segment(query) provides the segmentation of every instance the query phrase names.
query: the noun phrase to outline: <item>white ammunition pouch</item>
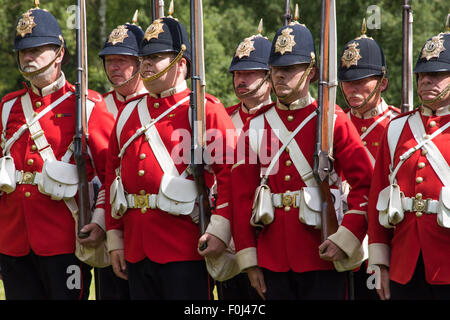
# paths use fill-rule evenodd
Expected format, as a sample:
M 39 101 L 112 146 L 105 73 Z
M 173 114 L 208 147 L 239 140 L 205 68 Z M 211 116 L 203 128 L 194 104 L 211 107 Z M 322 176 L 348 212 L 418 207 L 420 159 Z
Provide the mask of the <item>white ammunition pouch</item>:
M 272 194 L 267 184 L 262 184 L 256 189 L 252 209 L 252 215 L 250 220 L 250 224 L 255 227 L 262 227 L 269 224 L 273 222 L 274 218 L 274 208 L 272 202 Z
M 307 225 L 315 227 L 316 229 L 320 229 L 322 225 L 321 217 L 322 207 L 322 203 L 320 189 L 317 187 L 305 187 L 300 191 L 299 214 L 299 220 L 303 223 Z M 330 189 L 333 196 L 334 205 L 336 213 L 337 218 L 343 215 L 342 195 L 340 189 Z
M 112 217 L 116 219 L 120 219 L 125 213 L 128 207 L 127 201 L 122 181 L 120 176 L 116 176 L 110 187 L 110 197 L 111 211 Z
M 450 187 L 443 187 L 440 193 L 439 202 L 437 210 L 437 221 L 438 223 L 441 227 L 450 228 Z
M 51 197 L 52 200 L 72 199 L 76 194 L 78 189 L 78 182 L 79 182 L 77 169 L 76 165 L 56 160 L 51 161 L 45 159 L 42 171 L 37 180 L 38 190 L 42 193 Z
M 179 177 L 164 174 L 161 181 L 159 191 L 157 197 L 157 207 L 161 210 L 174 215 L 188 215 L 192 213 L 195 205 L 195 201 L 198 194 L 196 185 L 194 181 Z
M 399 223 L 404 219 L 404 210 L 402 204 L 402 192 L 397 184 L 392 184 L 382 190 L 379 195 L 376 207 L 379 212 L 379 221 L 381 225 L 387 228 L 392 228 Z
M 9 193 L 13 192 L 16 188 L 16 176 L 15 178 L 16 172 L 15 168 L 14 159 L 9 155 L 5 156 L 0 158 L 0 190 L 4 192 Z

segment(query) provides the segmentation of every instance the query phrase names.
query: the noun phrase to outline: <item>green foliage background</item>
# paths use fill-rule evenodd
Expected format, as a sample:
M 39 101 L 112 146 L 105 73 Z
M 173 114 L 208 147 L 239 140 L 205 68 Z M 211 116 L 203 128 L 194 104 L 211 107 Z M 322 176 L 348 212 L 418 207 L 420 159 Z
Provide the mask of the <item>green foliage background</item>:
M 282 26 L 285 0 L 203 0 L 204 14 L 205 50 L 207 85 L 208 92 L 220 98 L 224 105 L 229 106 L 237 102 L 232 89 L 232 77 L 227 71 L 235 50 L 242 39 L 256 33 L 259 19 L 264 18 L 264 29 L 263 34 L 272 40 L 276 30 Z M 368 30 L 368 34 L 380 43 L 385 53 L 388 65 L 390 85 L 389 89 L 384 95 L 388 103 L 399 106 L 401 98 L 402 28 L 402 0 L 373 0 L 367 1 L 337 0 L 337 18 L 338 50 L 339 56 L 345 43 L 359 35 L 362 17 L 368 18 L 367 8 L 371 5 L 379 6 L 381 15 L 381 28 L 377 30 Z M 89 64 L 89 87 L 102 93 L 110 89 L 105 76 L 101 60 L 98 55 L 107 36 L 116 26 L 130 21 L 136 9 L 140 11 L 138 24 L 145 30 L 151 22 L 151 0 L 87 0 Z M 23 80 L 17 69 L 14 52 L 12 51 L 17 21 L 20 15 L 34 5 L 34 0 L 18 1 L 0 0 L 0 96 L 20 88 Z M 414 19 L 414 60 L 416 59 L 424 42 L 432 36 L 444 30 L 445 18 L 450 8 L 447 0 L 412 0 Z M 60 24 L 70 52 L 74 58 L 75 52 L 75 30 L 67 28 L 73 18 L 68 8 L 72 5 L 76 4 L 76 0 L 41 0 L 40 7 L 49 11 L 56 16 Z M 300 11 L 300 22 L 306 24 L 316 39 L 316 51 L 319 52 L 320 21 L 321 0 L 299 1 Z M 189 29 L 189 0 L 175 0 L 175 16 Z M 75 79 L 75 58 L 63 69 L 68 80 L 73 83 Z M 338 104 L 345 106 L 342 97 L 338 94 Z M 317 91 L 317 87 L 312 87 L 313 96 Z M 165 0 L 166 11 L 170 1 Z M 294 7 L 295 1 L 291 1 L 291 7 Z

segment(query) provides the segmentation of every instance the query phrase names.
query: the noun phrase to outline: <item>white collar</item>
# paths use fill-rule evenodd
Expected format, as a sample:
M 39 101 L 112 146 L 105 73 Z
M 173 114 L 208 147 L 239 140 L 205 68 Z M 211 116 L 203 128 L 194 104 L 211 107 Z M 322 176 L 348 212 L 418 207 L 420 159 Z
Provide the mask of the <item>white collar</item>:
M 264 106 L 272 103 L 272 101 L 270 97 L 269 98 L 255 107 L 251 108 L 252 109 L 248 108 L 242 101 L 242 105 L 241 109 L 242 109 L 244 113 L 253 114 L 255 114 L 258 110 Z
M 450 113 L 450 105 L 449 105 L 442 107 L 441 107 L 435 111 L 434 111 L 430 108 L 423 105 L 422 104 L 422 109 L 421 113 L 426 116 L 431 116 L 435 115 L 436 116 L 440 116 L 449 115 Z
M 61 70 L 61 74 L 59 78 L 55 81 L 49 85 L 41 89 L 40 89 L 36 87 L 32 84 L 31 85 L 32 90 L 36 95 L 44 97 L 57 91 L 62 88 L 65 84 L 66 83 L 66 79 L 64 74 Z
M 351 113 L 356 117 L 362 119 L 367 119 L 372 118 L 376 116 L 384 113 L 388 108 L 388 106 L 384 100 L 383 98 L 381 102 L 375 107 L 363 113 L 358 112 L 358 110 L 353 110 L 352 108 Z
M 286 110 L 294 110 L 303 108 L 309 105 L 314 102 L 314 100 L 310 94 L 309 91 L 306 96 L 302 97 L 299 99 L 293 102 L 288 106 L 287 106 L 279 101 L 278 99 L 276 104 L 279 109 Z
M 176 86 L 163 91 L 158 95 L 153 93 L 149 92 L 150 96 L 154 97 L 155 98 L 163 98 L 171 96 L 175 94 L 183 91 L 187 89 L 187 84 L 185 80 L 180 83 L 180 84 Z
M 148 92 L 146 88 L 145 87 L 140 90 L 139 91 L 127 96 L 123 96 L 119 93 L 116 90 L 116 96 L 119 101 L 124 102 L 125 102 L 134 97 L 138 95 L 144 94 Z

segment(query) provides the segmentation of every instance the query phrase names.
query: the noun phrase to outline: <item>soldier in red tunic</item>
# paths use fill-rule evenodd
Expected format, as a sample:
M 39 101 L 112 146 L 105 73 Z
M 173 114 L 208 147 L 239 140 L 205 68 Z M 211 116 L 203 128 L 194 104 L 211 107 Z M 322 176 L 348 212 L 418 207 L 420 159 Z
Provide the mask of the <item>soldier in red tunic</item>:
M 131 24 L 127 23 L 116 27 L 111 33 L 106 40 L 103 48 L 99 54 L 103 61 L 105 72 L 110 83 L 114 89 L 103 95 L 106 104 L 109 111 L 116 117 L 118 113 L 127 103 L 131 99 L 139 95 L 147 93 L 139 73 L 139 67 L 140 65 L 138 57 L 139 51 L 139 46 L 144 34 L 143 30 L 135 24 Z
M 387 104 L 380 94 L 388 88 L 388 73 L 384 54 L 379 44 L 372 38 L 365 35 L 365 22 L 363 22 L 362 35 L 346 44 L 341 57 L 338 72 L 338 77 L 344 98 L 349 108 L 345 110 L 349 118 L 356 128 L 368 153 L 373 167 L 381 139 L 385 128 L 391 119 L 399 114 L 400 110 Z M 354 283 L 355 299 L 379 299 L 374 290 L 368 290 L 367 281 L 366 262 L 354 275 Z M 363 242 L 367 258 L 367 238 Z
M 378 293 L 381 299 L 450 299 L 450 264 L 448 260 L 448 253 L 450 249 L 450 204 L 449 184 L 450 180 L 449 158 L 450 105 L 450 33 L 439 33 L 427 41 L 421 50 L 414 71 L 417 76 L 417 93 L 422 103 L 416 110 L 402 114 L 390 122 L 383 136 L 374 171 L 369 202 L 369 265 L 375 265 L 379 282 Z
M 128 103 L 119 115 L 111 137 L 108 154 L 106 183 L 108 208 L 107 229 L 108 244 L 115 274 L 129 280 L 131 299 L 210 299 L 213 285 L 207 271 L 204 259 L 198 252 L 199 228 L 195 214 L 196 187 L 188 168 L 190 160 L 191 130 L 189 100 L 191 94 L 185 82 L 189 75 L 191 57 L 189 39 L 184 26 L 171 16 L 155 20 L 147 29 L 141 47 L 141 74 L 149 93 Z M 234 148 L 234 139 L 226 140 L 227 130 L 234 136 L 234 127 L 223 106 L 216 97 L 206 94 L 206 117 L 207 140 L 223 150 L 211 154 L 208 163 L 209 171 L 213 172 L 217 181 L 217 203 L 211 219 L 230 229 L 231 210 L 229 205 L 231 194 L 229 185 L 231 161 L 225 158 Z M 205 237 L 208 245 L 204 254 L 217 254 L 223 251 L 230 239 L 219 239 L 212 230 Z
M 98 246 L 105 237 L 104 226 L 104 198 L 98 200 L 93 219 L 83 231 L 90 232 L 90 237 L 82 240 L 76 239 L 75 224 L 78 207 L 75 199 L 77 187 L 72 185 L 78 178 L 73 156 L 72 142 L 74 137 L 76 108 L 75 87 L 66 81 L 61 66 L 69 56 L 58 22 L 49 12 L 36 7 L 23 14 L 18 22 L 14 48 L 16 52 L 20 72 L 32 85 L 7 95 L 1 101 L 1 169 L 0 188 L 2 192 L 0 198 L 0 262 L 7 299 L 85 299 L 89 296 L 90 268 L 75 256 L 76 240 L 88 246 Z M 88 178 L 98 177 L 100 181 L 104 181 L 105 158 L 110 132 L 113 126 L 113 117 L 107 110 L 101 94 L 89 90 L 87 98 L 87 131 L 89 135 L 88 146 L 92 157 L 87 161 Z
M 237 260 L 242 271 L 246 271 L 252 285 L 262 297 L 269 299 L 344 299 L 346 294 L 346 273 L 336 272 L 334 264 L 342 271 L 359 265 L 362 254 L 361 243 L 366 233 L 366 219 L 367 199 L 372 171 L 369 159 L 356 130 L 342 110 L 338 106 L 335 113 L 334 140 L 334 168 L 338 176 L 343 175 L 352 187 L 348 200 L 349 209 L 345 215 L 337 232 L 321 243 L 321 223 L 316 210 L 320 202 L 317 184 L 312 173 L 317 121 L 316 114 L 317 103 L 309 93 L 309 84 L 317 78 L 314 43 L 311 33 L 305 26 L 295 22 L 278 30 L 272 43 L 270 60 L 272 83 L 278 99 L 276 103 L 263 107 L 244 127 L 236 147 L 238 161 L 232 168 L 233 204 L 233 237 L 235 241 Z M 252 215 L 252 205 L 255 192 L 262 182 L 261 189 L 271 193 L 266 197 L 262 196 L 262 207 L 267 212 L 273 207 L 273 216 L 267 215 L 259 219 L 257 215 Z M 281 153 L 272 171 L 266 172 L 272 159 L 284 144 L 288 146 Z M 341 207 L 339 190 L 334 190 L 337 196 L 335 206 L 338 212 Z M 256 240 L 255 227 L 259 225 L 264 225 Z M 291 133 L 296 129 L 300 130 L 291 141 Z M 242 143 L 244 154 L 239 153 Z M 353 265 L 349 260 L 358 260 Z M 254 208 L 260 207 L 256 201 Z M 262 174 L 265 181 L 261 181 Z

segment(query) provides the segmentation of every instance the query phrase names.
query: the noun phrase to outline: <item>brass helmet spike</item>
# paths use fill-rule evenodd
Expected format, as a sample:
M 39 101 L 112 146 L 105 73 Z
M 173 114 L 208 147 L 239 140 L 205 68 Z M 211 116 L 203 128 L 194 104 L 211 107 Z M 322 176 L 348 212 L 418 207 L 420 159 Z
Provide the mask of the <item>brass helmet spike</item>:
M 294 21 L 298 21 L 299 19 L 299 8 L 297 2 L 295 6 L 294 17 Z
M 137 9 L 134 14 L 132 19 L 132 23 L 133 25 L 137 25 L 138 19 L 138 9 Z
M 35 0 L 34 3 L 35 1 L 35 7 L 38 8 L 39 8 L 40 2 L 39 0 Z
M 260 34 L 261 36 L 263 29 L 263 20 L 261 17 L 258 27 L 258 34 Z
M 363 20 L 361 28 L 361 38 L 363 38 L 367 37 L 366 35 L 367 29 L 366 20 L 364 17 Z
M 174 4 L 173 0 L 171 0 L 168 11 L 168 17 L 172 17 L 172 15 L 174 11 Z

